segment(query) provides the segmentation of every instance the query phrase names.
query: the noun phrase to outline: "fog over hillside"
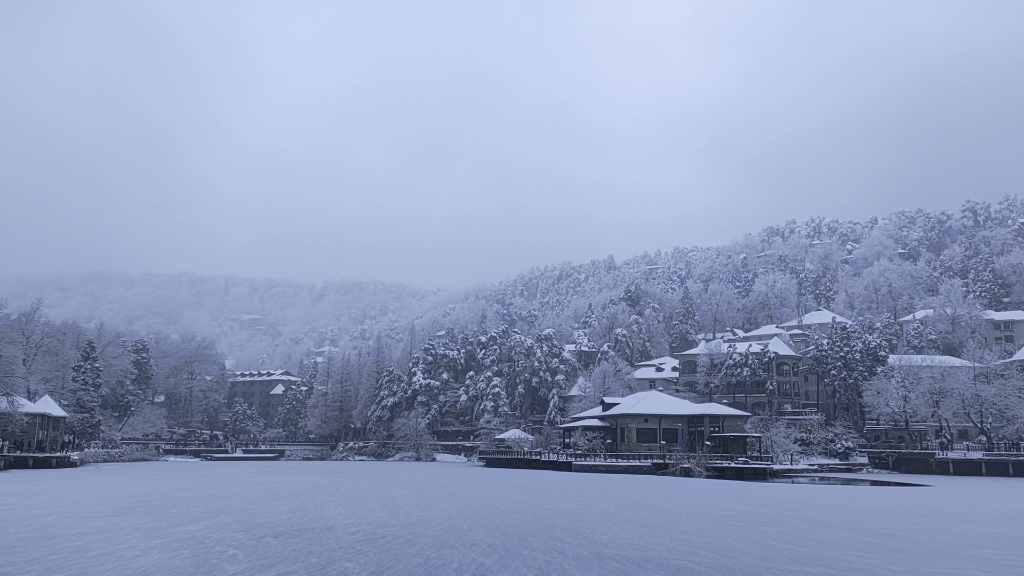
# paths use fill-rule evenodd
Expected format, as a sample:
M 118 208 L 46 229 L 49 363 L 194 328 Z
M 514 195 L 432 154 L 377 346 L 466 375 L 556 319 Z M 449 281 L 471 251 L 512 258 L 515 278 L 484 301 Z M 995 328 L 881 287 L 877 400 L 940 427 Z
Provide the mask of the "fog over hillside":
M 999 309 L 1024 300 L 1023 203 L 1014 196 L 995 204 L 967 201 L 959 212 L 909 210 L 859 222 L 820 218 L 771 226 L 721 247 L 672 248 L 618 261 L 612 258 L 534 268 L 501 283 L 460 290 L 425 290 L 397 284 L 341 281 L 322 283 L 185 274 L 128 274 L 100 273 L 0 278 L 0 296 L 15 311 L 42 297 L 49 317 L 139 334 L 194 334 L 213 339 L 232 367 L 243 369 L 259 366 L 295 368 L 301 354 L 326 344 L 356 348 L 384 339 L 390 360 L 401 363 L 424 341 L 442 329 L 465 331 L 505 324 L 529 333 L 552 327 L 565 342 L 589 305 L 597 310 L 603 326 L 592 334 L 597 344 L 610 341 L 614 331 L 640 319 L 654 354 L 667 353 L 680 290 L 685 286 L 692 292 L 699 318 L 695 328 L 708 332 L 729 327 L 748 329 L 779 322 L 822 305 L 851 317 L 866 315 L 895 319 L 938 296 L 944 278 L 960 281 L 966 294 L 985 308 Z M 630 286 L 637 302 L 623 297 Z M 883 296 L 878 290 L 881 284 L 890 286 Z

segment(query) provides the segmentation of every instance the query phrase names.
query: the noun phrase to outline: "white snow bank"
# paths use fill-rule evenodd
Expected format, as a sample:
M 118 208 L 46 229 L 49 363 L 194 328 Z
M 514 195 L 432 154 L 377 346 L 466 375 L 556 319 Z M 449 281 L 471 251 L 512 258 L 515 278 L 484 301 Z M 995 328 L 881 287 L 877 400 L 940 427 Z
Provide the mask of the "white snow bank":
M 436 462 L 451 463 L 464 463 L 468 462 L 468 458 L 460 455 L 447 454 L 441 453 L 437 453 L 433 455 Z

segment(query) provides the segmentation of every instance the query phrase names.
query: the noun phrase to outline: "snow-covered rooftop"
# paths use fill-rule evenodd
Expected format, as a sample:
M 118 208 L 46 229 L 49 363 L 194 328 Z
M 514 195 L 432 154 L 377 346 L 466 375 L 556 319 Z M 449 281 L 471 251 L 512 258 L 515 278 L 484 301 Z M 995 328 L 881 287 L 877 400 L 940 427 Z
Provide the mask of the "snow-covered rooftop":
M 285 380 L 298 382 L 302 380 L 287 370 L 276 370 L 274 371 L 258 371 L 238 372 L 230 381 L 247 381 L 270 380 Z
M 20 396 L 14 395 L 12 397 L 15 411 L 25 414 L 39 414 L 65 418 L 69 416 L 49 395 L 45 395 L 34 403 Z
M 517 428 L 515 428 L 495 436 L 495 439 L 511 439 L 528 440 L 532 440 L 535 438 L 533 436 Z
M 68 415 L 49 395 L 45 395 L 35 402 L 35 406 L 52 416 L 57 417 L 68 417 Z
M 774 325 L 766 325 L 740 335 L 739 337 L 745 339 L 753 337 L 767 337 L 787 333 L 787 331 Z
M 932 316 L 934 313 L 934 309 L 923 309 L 903 317 L 898 320 L 898 322 L 910 322 Z
M 621 399 L 621 402 L 605 410 L 602 405 L 571 416 L 572 420 L 581 420 L 600 417 L 632 415 L 677 416 L 710 415 L 733 416 L 750 416 L 749 413 L 715 403 L 695 403 L 666 394 L 656 390 L 636 393 Z
M 1024 311 L 1019 310 L 998 312 L 990 310 L 986 310 L 981 313 L 983 318 L 995 321 L 1024 321 Z
M 633 372 L 633 378 L 640 380 L 654 380 L 658 379 L 673 380 L 677 379 L 680 373 L 677 365 L 675 370 L 661 366 L 645 366 L 638 369 Z
M 634 367 L 638 368 L 643 367 L 664 366 L 667 368 L 673 365 L 678 366 L 678 360 L 670 356 L 666 356 L 657 358 L 635 364 Z
M 568 352 L 574 352 L 578 351 L 587 352 L 595 352 L 598 350 L 592 347 L 582 346 L 575 344 L 564 344 L 564 350 Z
M 923 367 L 972 367 L 976 365 L 969 361 L 950 356 L 940 355 L 889 355 L 888 360 L 889 365 L 893 366 L 908 367 L 918 366 Z
M 851 321 L 826 309 L 818 309 L 793 320 L 777 325 L 782 328 L 803 326 L 810 325 L 820 325 L 831 324 L 834 319 L 836 322 L 849 324 Z
M 278 384 L 274 389 L 269 392 L 269 394 L 274 395 L 279 395 L 284 393 L 285 389 L 283 385 L 282 384 Z
M 1024 311 L 1019 310 L 1005 311 L 999 311 L 985 310 L 980 313 L 981 318 L 994 321 L 1024 321 Z M 929 317 L 935 314 L 935 309 L 924 309 L 903 317 L 899 319 L 899 322 L 909 322 Z
M 712 342 L 702 342 L 695 348 L 681 353 L 681 355 L 697 355 L 712 351 L 717 352 L 727 352 L 730 346 L 734 346 L 737 353 L 742 353 L 747 352 L 756 353 L 760 352 L 761 347 L 765 342 L 732 342 L 714 341 Z M 799 357 L 800 355 L 778 337 L 773 337 L 768 343 L 768 348 L 781 356 L 792 356 Z
M 600 419 L 591 418 L 578 421 L 570 422 L 559 426 L 559 428 L 577 428 L 600 427 L 610 427 L 610 424 Z
M 1002 362 L 1024 362 L 1024 346 L 1020 350 L 1009 359 Z

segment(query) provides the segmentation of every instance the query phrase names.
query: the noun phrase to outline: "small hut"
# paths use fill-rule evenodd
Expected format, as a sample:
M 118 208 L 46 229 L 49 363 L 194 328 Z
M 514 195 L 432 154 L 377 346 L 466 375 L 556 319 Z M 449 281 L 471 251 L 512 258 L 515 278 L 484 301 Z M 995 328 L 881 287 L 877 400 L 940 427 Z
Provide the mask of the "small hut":
M 533 448 L 535 444 L 535 437 L 517 428 L 514 428 L 494 437 L 494 441 L 497 446 L 507 447 L 511 448 L 524 450 Z

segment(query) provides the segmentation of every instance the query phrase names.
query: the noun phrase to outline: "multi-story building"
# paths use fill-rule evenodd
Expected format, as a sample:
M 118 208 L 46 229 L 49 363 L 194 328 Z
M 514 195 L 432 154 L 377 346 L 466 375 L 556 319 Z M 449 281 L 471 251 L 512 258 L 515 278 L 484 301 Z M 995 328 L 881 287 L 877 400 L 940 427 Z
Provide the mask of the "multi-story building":
M 259 415 L 269 425 L 275 418 L 279 409 L 284 403 L 284 395 L 294 389 L 307 395 L 310 391 L 303 381 L 287 370 L 277 370 L 273 371 L 259 371 L 239 372 L 229 380 L 228 399 L 228 405 L 232 407 L 237 399 L 256 408 Z
M 597 362 L 599 352 L 595 347 L 576 344 L 566 344 L 564 347 L 565 352 L 575 357 L 580 366 L 586 369 L 594 366 Z
M 979 314 L 986 345 L 997 346 L 1008 345 L 1014 348 L 1024 342 L 1024 311 L 1018 310 L 1000 312 L 989 310 L 983 310 Z M 916 321 L 929 322 L 937 314 L 950 314 L 947 310 L 923 309 L 906 316 L 898 320 L 905 338 L 909 326 Z
M 722 357 L 731 350 L 741 353 L 747 352 L 760 357 L 762 346 L 766 346 L 778 356 L 770 376 L 776 383 L 775 404 L 772 408 L 776 414 L 800 411 L 806 415 L 812 410 L 829 418 L 834 416 L 835 408 L 831 392 L 825 389 L 819 378 L 809 368 L 805 356 L 811 345 L 811 332 L 827 334 L 833 322 L 850 323 L 848 319 L 825 309 L 820 309 L 782 324 L 764 326 L 749 332 L 734 330 L 732 336 L 708 342 L 702 342 L 695 348 L 674 355 L 679 361 L 678 389 L 684 394 L 697 395 L 700 389 L 699 367 L 702 357 L 718 355 Z M 718 383 L 709 399 L 755 414 L 769 412 L 769 399 L 766 378 L 743 382 L 731 378 Z
M 656 390 L 661 389 L 667 392 L 680 392 L 679 385 L 679 361 L 675 358 L 667 356 L 635 364 L 633 376 L 637 385 L 637 389 L 644 390 Z
M 1014 347 L 1024 342 L 1024 311 L 1019 310 L 999 312 L 987 310 L 981 314 L 983 320 L 986 343 L 994 345 L 1008 345 Z

